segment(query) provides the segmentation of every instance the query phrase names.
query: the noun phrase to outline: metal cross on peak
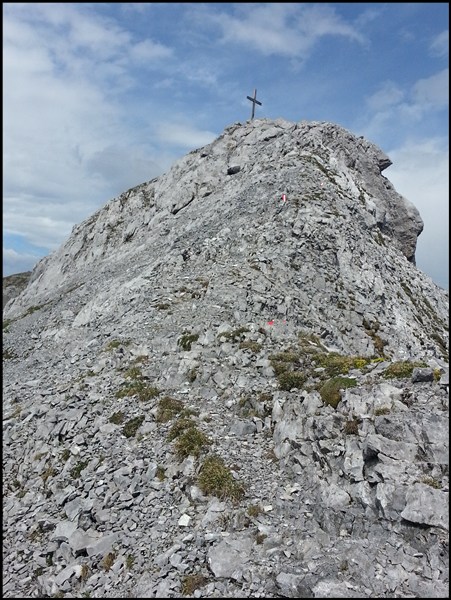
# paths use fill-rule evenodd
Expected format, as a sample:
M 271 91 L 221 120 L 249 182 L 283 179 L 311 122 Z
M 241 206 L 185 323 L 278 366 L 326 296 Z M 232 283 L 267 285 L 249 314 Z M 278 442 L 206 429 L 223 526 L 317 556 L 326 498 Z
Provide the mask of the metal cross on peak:
M 255 109 L 255 105 L 257 104 L 261 106 L 262 104 L 261 102 L 256 99 L 257 94 L 257 90 L 255 88 L 254 91 L 254 95 L 253 97 L 247 96 L 247 100 L 248 98 L 253 104 L 252 103 L 252 108 L 251 121 L 254 117 Z

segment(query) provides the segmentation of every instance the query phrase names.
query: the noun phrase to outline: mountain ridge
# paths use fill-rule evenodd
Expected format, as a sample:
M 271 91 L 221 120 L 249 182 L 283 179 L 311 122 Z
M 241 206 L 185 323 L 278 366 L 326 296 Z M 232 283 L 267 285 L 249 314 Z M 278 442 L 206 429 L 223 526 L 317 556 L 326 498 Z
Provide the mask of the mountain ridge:
M 260 120 L 230 126 L 217 140 L 177 161 L 171 170 L 160 177 L 131 189 L 110 202 L 74 229 L 67 242 L 55 253 L 43 259 L 33 271 L 28 288 L 22 296 L 23 306 L 18 302 L 6 308 L 6 317 L 15 316 L 31 301 L 48 302 L 55 288 L 70 280 L 73 270 L 78 277 L 93 264 L 96 270 L 105 264 L 110 271 L 127 256 L 150 256 L 141 263 L 153 272 L 174 268 L 174 273 L 188 269 L 197 260 L 197 275 L 201 277 L 204 263 L 215 268 L 229 260 L 234 254 L 251 280 L 255 270 L 260 269 L 260 279 L 274 275 L 274 286 L 279 277 L 283 289 L 285 282 L 274 266 L 277 260 L 287 272 L 300 271 L 298 284 L 291 278 L 290 286 L 301 297 L 295 320 L 305 304 L 312 305 L 312 296 L 324 296 L 329 305 L 356 305 L 355 294 L 361 299 L 361 321 L 372 322 L 379 312 L 387 312 L 387 321 L 400 306 L 387 306 L 395 292 L 386 287 L 394 271 L 405 272 L 402 287 L 396 286 L 402 308 L 411 305 L 398 320 L 412 321 L 416 337 L 409 336 L 408 346 L 421 353 L 423 343 L 438 344 L 431 339 L 424 341 L 424 329 L 430 326 L 434 336 L 442 339 L 447 297 L 422 272 L 402 263 L 399 249 L 410 264 L 414 264 L 416 240 L 424 225 L 414 206 L 394 191 L 393 186 L 380 173 L 391 162 L 377 147 L 332 124 Z M 228 219 L 233 222 L 239 238 L 246 228 L 261 231 L 260 248 L 243 237 L 239 253 L 235 253 L 232 234 L 224 225 Z M 284 300 L 278 291 L 272 306 L 260 302 L 270 320 Z M 387 327 L 387 338 L 394 337 L 399 350 L 406 344 L 396 337 L 396 322 Z M 353 235 L 355 218 L 365 230 L 365 238 Z M 339 331 L 329 337 L 342 348 L 353 340 L 341 341 Z M 374 309 L 368 307 L 368 286 L 373 287 Z M 268 249 L 270 262 L 257 258 L 263 248 Z M 300 264 L 303 259 L 317 264 L 311 270 Z M 333 321 L 338 317 L 334 310 L 324 321 Z M 280 200 L 282 192 L 289 199 L 283 206 Z M 320 301 L 316 312 L 322 311 L 324 302 Z M 329 279 L 335 290 L 327 290 Z M 324 257 L 325 265 L 320 264 L 319 256 Z M 216 239 L 222 228 L 226 233 Z M 197 258 L 186 260 L 189 253 Z
M 188 153 L 163 175 L 120 194 L 74 228 L 66 243 L 35 266 L 26 287 L 4 306 L 4 596 L 184 597 L 441 597 L 447 591 L 448 431 L 448 294 L 415 266 L 416 241 L 424 225 L 418 212 L 382 174 L 391 160 L 375 145 L 331 123 L 258 119 L 229 126 L 213 143 Z

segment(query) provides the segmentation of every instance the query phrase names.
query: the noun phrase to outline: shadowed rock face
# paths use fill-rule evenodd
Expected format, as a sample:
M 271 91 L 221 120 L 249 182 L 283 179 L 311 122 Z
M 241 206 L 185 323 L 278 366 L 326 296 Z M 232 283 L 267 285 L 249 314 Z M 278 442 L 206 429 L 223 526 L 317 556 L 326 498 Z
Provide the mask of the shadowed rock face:
M 26 288 L 4 307 L 4 462 L 5 597 L 69 594 L 78 597 L 182 597 L 201 589 L 202 597 L 440 597 L 447 592 L 448 438 L 448 295 L 415 266 L 416 239 L 424 226 L 416 208 L 397 193 L 382 172 L 391 160 L 374 145 L 333 124 L 314 122 L 293 123 L 278 119 L 234 124 L 212 143 L 183 157 L 164 175 L 121 194 L 73 230 L 67 242 L 35 267 Z

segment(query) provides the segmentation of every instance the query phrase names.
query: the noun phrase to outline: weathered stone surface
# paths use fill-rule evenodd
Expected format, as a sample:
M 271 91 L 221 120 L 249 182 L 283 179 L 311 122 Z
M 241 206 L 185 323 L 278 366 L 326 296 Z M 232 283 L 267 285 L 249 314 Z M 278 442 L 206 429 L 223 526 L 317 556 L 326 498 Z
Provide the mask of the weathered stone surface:
M 120 195 L 75 228 L 66 243 L 36 266 L 25 289 L 7 302 L 4 311 L 3 441 L 4 597 L 252 597 L 446 597 L 448 581 L 448 296 L 414 265 L 415 242 L 423 225 L 418 213 L 380 173 L 391 161 L 376 146 L 330 123 L 292 123 L 279 119 L 232 124 L 215 142 L 184 157 L 166 174 Z M 223 461 L 225 471 L 215 470 L 203 479 L 205 464 L 214 457 Z M 165 402 L 175 409 L 161 412 Z
M 243 571 L 246 567 L 246 563 L 250 560 L 251 553 L 251 549 L 253 545 L 253 540 L 248 536 L 244 537 L 242 536 L 238 538 L 225 539 L 219 544 L 211 548 L 208 553 L 208 560 L 209 566 L 215 576 L 220 578 L 224 577 L 239 580 L 243 577 Z
M 447 493 L 430 487 L 431 486 L 420 483 L 416 483 L 406 492 L 406 506 L 400 515 L 405 519 L 412 522 L 442 527 L 449 530 L 449 501 Z
M 428 381 L 432 381 L 434 377 L 432 368 L 419 368 L 417 367 L 413 369 L 412 376 L 412 382 L 414 383 Z

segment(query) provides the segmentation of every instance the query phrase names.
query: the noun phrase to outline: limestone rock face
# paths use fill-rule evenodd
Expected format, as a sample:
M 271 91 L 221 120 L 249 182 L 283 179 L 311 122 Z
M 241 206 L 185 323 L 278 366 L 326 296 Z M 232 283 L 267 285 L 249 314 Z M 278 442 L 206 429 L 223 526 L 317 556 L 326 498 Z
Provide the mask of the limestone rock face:
M 415 247 L 424 224 L 414 206 L 396 192 L 383 173 L 391 161 L 377 146 L 331 123 L 286 121 L 278 119 L 233 124 L 209 145 L 189 153 L 163 175 L 123 193 L 76 227 L 61 248 L 38 263 L 23 291 L 12 293 L 4 308 L 3 448 L 4 506 L 4 597 L 13 597 L 281 597 L 443 597 L 447 595 L 448 477 L 448 294 L 415 266 Z
M 83 284 L 84 305 L 72 323 L 74 327 L 109 318 L 105 300 L 113 312 L 126 310 L 130 294 L 143 294 L 143 279 L 156 277 L 161 283 L 192 274 L 208 278 L 207 312 L 211 313 L 211 305 L 219 305 L 222 316 L 240 315 L 237 320 L 282 318 L 295 327 L 304 326 L 313 328 L 338 349 L 373 354 L 375 334 L 399 357 L 412 357 L 430 347 L 432 353 L 440 347 L 447 310 L 447 295 L 414 266 L 416 240 L 424 225 L 416 209 L 395 191 L 381 171 L 391 162 L 376 146 L 333 124 L 260 120 L 230 126 L 215 142 L 180 159 L 167 174 L 122 194 L 74 229 L 66 244 L 38 264 L 24 293 L 5 309 L 5 318 L 16 317 L 33 305 L 46 303 Z M 202 301 L 196 310 L 204 311 Z M 231 311 L 231 299 L 237 302 Z

